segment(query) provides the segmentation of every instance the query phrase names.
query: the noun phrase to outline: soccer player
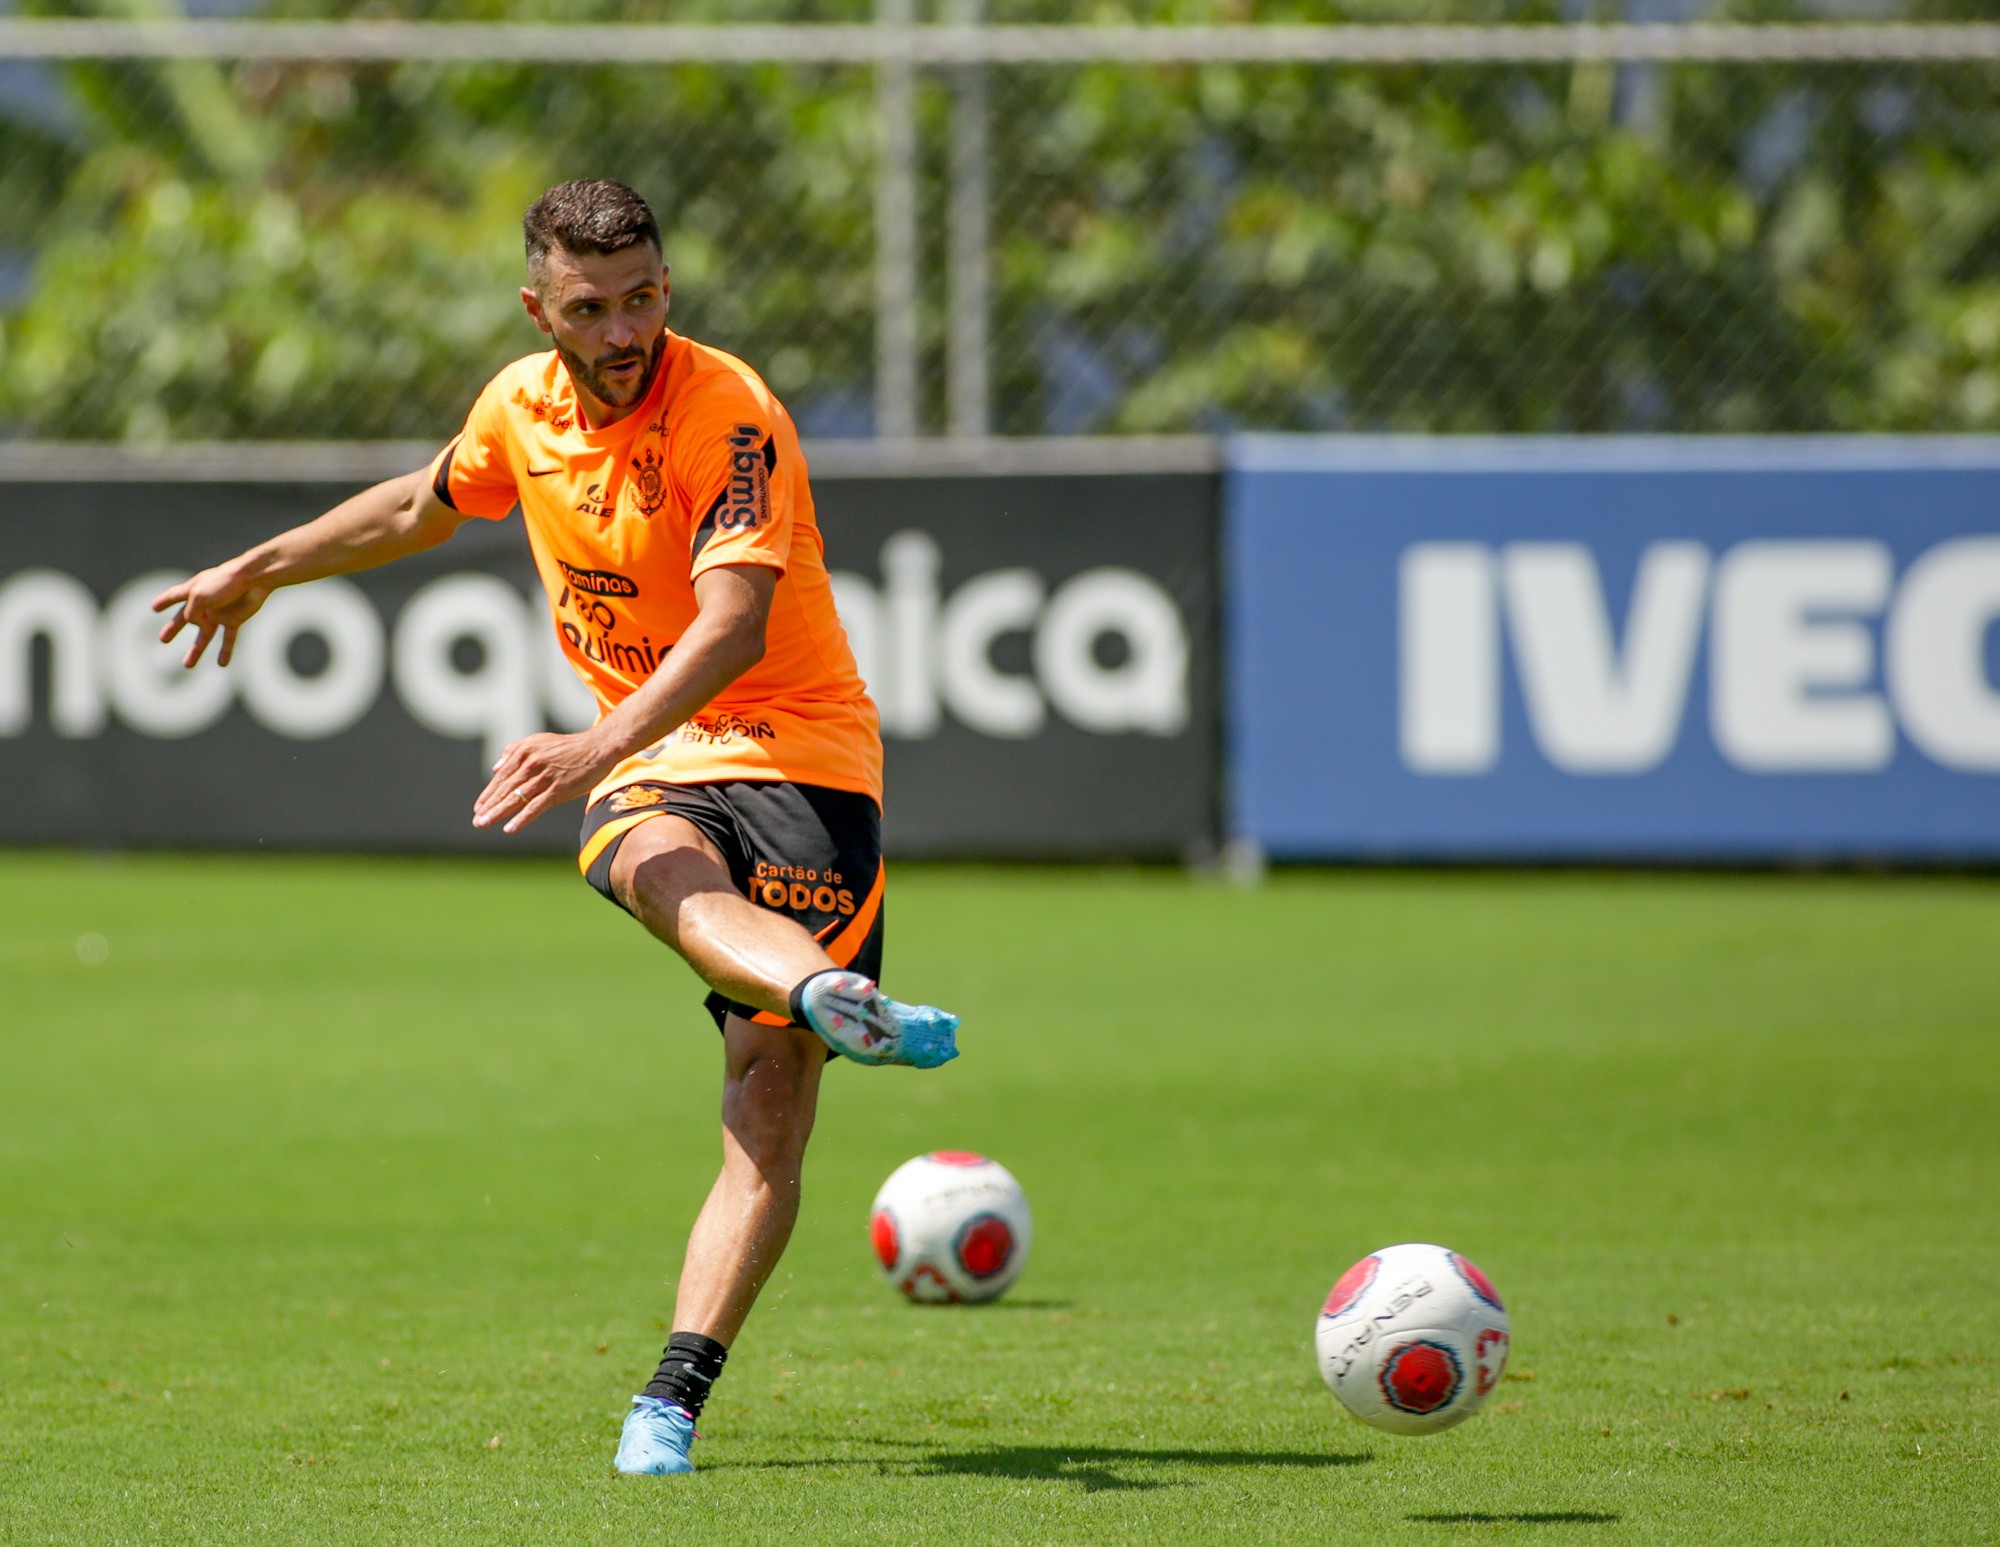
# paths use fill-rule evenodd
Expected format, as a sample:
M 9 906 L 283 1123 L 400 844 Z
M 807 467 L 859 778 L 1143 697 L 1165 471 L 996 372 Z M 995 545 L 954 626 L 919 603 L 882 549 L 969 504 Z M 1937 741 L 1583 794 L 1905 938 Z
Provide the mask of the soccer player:
M 507 366 L 475 401 L 463 431 L 428 468 L 375 486 L 319 517 L 160 594 L 164 641 L 191 627 L 190 667 L 216 636 L 226 666 L 238 631 L 276 587 L 370 567 L 441 544 L 469 517 L 500 519 L 519 503 L 564 652 L 600 702 L 598 721 L 581 734 L 534 734 L 505 748 L 473 808 L 473 825 L 517 832 L 554 806 L 588 793 L 578 864 L 591 885 L 680 954 L 712 989 L 706 1004 L 724 1038 L 723 1166 L 691 1233 L 665 1357 L 626 1417 L 615 1465 L 628 1473 L 685 1473 L 701 1405 L 796 1222 L 801 1164 L 827 1059 L 933 1068 L 955 1056 L 956 1016 L 887 998 L 878 987 L 884 927 L 879 726 L 835 610 L 797 434 L 784 409 L 748 365 L 667 330 L 669 288 L 657 222 L 636 192 L 610 181 L 580 181 L 550 189 L 523 217 L 529 282 L 521 301 L 554 348 Z

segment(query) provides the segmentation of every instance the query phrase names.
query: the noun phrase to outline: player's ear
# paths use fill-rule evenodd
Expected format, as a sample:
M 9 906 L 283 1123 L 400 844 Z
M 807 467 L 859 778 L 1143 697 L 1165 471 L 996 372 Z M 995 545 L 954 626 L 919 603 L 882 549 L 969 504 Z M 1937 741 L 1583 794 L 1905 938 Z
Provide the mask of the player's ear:
M 541 299 L 532 287 L 523 286 L 520 291 L 520 296 L 525 309 L 538 328 L 546 334 L 552 334 L 552 329 L 546 317 Z

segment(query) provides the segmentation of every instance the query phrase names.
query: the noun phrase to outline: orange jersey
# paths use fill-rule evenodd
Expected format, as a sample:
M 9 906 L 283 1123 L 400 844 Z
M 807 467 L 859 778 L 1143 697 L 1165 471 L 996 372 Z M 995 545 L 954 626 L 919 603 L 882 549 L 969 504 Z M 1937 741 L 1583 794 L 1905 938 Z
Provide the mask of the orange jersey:
M 469 515 L 499 520 L 519 502 L 563 650 L 607 713 L 644 682 L 698 614 L 693 580 L 716 565 L 754 564 L 779 570 L 762 659 L 683 726 L 621 764 L 592 793 L 592 799 L 637 779 L 689 784 L 736 780 L 788 781 L 854 791 L 882 799 L 879 725 L 837 616 L 797 434 L 786 412 L 755 372 L 729 355 L 669 333 L 659 371 L 641 407 L 600 431 L 584 427 L 569 374 L 554 351 L 519 360 L 496 376 L 474 404 L 463 432 L 433 463 L 433 487 L 446 504 Z

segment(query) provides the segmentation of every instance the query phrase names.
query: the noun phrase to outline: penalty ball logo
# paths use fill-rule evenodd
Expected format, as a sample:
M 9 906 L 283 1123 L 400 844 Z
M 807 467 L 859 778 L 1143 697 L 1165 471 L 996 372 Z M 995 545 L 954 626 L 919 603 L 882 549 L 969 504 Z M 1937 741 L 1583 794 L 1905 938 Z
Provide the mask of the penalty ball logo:
M 1445 1344 L 1427 1339 L 1416 1339 L 1386 1353 L 1378 1369 L 1378 1381 L 1385 1400 L 1398 1411 L 1418 1415 L 1430 1414 L 1452 1402 L 1463 1382 L 1463 1372 L 1456 1352 Z

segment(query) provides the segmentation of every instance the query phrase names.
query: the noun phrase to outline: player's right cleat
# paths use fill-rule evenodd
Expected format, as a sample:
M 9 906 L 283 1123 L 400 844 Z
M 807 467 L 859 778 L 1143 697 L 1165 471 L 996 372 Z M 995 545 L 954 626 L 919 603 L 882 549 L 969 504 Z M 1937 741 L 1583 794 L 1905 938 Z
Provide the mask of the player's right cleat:
M 695 1470 L 688 1451 L 696 1437 L 693 1418 L 678 1405 L 638 1394 L 626 1416 L 614 1462 L 617 1472 L 629 1475 L 668 1475 L 690 1473 Z
M 918 1068 L 934 1068 L 958 1056 L 954 1036 L 960 1018 L 935 1007 L 906 1005 L 887 997 L 872 980 L 857 972 L 828 969 L 804 981 L 795 995 L 799 1016 L 837 1053 L 867 1065 L 900 1064 Z

